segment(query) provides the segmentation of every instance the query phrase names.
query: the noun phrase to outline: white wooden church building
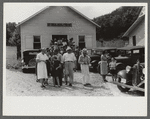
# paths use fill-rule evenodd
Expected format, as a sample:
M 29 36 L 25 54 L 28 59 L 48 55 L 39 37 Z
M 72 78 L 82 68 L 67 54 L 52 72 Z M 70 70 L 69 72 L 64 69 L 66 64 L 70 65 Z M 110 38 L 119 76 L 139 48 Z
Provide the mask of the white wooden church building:
M 72 7 L 70 6 L 48 6 L 43 9 L 30 17 L 19 23 L 18 26 L 21 36 L 21 53 L 25 50 L 32 49 L 38 49 L 43 47 L 48 48 L 46 47 L 50 47 L 50 42 L 52 39 L 56 39 L 63 38 L 68 39 L 73 38 L 74 41 L 76 46 L 82 47 L 84 46 L 89 49 L 96 47 L 96 28 L 100 26 L 95 23 L 87 17 Z

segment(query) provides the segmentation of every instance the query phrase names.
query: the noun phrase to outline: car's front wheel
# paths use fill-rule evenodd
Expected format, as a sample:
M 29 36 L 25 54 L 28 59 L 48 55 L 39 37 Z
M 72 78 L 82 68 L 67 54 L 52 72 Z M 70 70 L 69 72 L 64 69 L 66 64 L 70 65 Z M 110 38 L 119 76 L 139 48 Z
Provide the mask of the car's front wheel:
M 122 83 L 128 85 L 132 85 L 132 82 L 130 81 L 126 81 L 128 80 L 120 77 L 118 77 L 117 80 L 117 82 Z M 118 89 L 122 92 L 126 92 L 130 90 L 131 89 L 124 86 L 117 85 Z

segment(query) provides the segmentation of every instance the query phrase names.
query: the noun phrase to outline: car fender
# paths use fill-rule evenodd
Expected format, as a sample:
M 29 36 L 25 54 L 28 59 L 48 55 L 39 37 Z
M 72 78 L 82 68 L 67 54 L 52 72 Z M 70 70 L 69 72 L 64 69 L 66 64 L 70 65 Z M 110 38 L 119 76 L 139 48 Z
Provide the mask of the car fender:
M 118 72 L 117 75 L 118 78 L 122 78 L 127 79 L 128 77 L 128 73 L 127 75 L 126 70 L 122 70 Z
M 116 69 L 119 71 L 125 69 L 125 67 L 126 67 L 123 63 L 120 62 L 116 63 Z

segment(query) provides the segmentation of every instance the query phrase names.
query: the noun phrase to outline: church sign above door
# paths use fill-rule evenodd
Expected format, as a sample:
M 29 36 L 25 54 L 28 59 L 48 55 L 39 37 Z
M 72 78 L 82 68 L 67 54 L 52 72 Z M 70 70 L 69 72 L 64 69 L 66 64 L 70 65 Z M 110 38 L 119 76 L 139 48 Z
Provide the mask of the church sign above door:
M 47 26 L 52 27 L 72 27 L 72 23 L 47 23 Z

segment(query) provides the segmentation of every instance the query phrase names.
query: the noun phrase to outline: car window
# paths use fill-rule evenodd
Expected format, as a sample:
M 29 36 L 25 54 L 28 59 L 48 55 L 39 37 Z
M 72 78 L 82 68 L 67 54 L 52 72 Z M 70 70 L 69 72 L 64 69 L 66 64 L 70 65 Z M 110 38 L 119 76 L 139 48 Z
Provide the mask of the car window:
M 140 50 L 133 50 L 133 54 L 139 54 L 140 52 Z
M 98 50 L 97 49 L 96 54 L 101 55 L 102 53 L 103 52 Z
M 123 50 L 118 50 L 117 53 L 119 56 L 125 56 L 125 51 Z
M 129 56 L 131 56 L 131 51 L 129 50 L 130 51 L 126 51 L 126 55 Z
M 131 53 L 133 53 L 129 50 L 118 50 L 117 53 L 118 56 L 131 56 Z
M 100 50 L 92 50 L 92 54 L 94 55 L 95 54 L 101 55 L 102 53 L 102 51 Z
M 117 50 L 111 50 L 108 52 L 113 53 L 117 52 L 115 51 Z

